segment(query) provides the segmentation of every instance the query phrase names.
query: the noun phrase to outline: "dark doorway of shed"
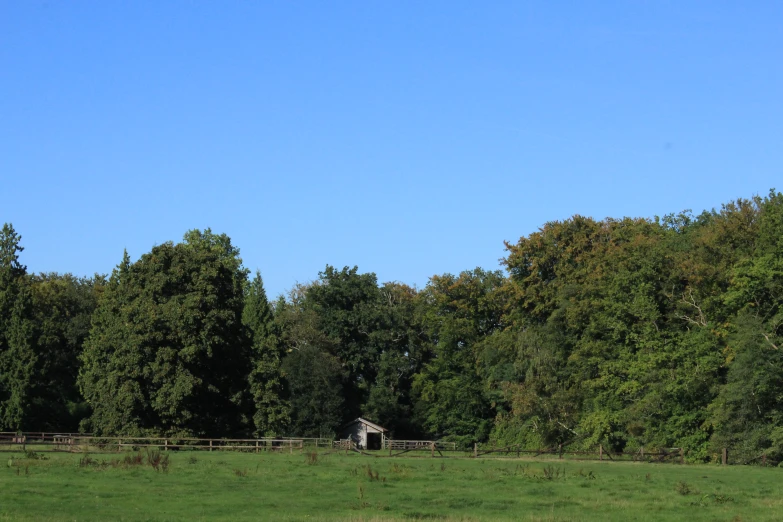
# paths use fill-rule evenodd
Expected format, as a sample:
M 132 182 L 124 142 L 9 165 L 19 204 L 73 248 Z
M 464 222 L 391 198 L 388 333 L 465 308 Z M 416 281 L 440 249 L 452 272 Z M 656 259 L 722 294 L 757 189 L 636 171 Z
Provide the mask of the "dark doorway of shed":
M 382 442 L 382 435 L 379 433 L 367 433 L 367 450 L 380 450 Z

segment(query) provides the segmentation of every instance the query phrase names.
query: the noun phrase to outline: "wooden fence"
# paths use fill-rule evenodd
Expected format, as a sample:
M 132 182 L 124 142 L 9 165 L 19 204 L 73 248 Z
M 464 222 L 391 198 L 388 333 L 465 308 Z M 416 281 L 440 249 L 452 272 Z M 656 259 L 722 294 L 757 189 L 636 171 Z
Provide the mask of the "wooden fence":
M 41 451 L 55 451 L 60 450 L 63 442 L 73 437 L 82 437 L 89 436 L 92 434 L 55 432 L 0 432 L 0 451 L 5 450 L 15 451 L 20 449 L 24 451 L 29 446 L 37 447 Z
M 435 444 L 436 448 L 442 451 L 457 451 L 456 442 L 449 442 L 426 440 L 395 440 L 386 438 L 383 442 L 382 449 L 395 450 L 430 450 L 433 444 Z
M 777 466 L 782 462 L 777 459 L 769 456 L 763 453 L 759 454 L 741 449 L 730 450 L 729 448 L 723 448 L 721 452 L 720 459 L 721 465 L 760 465 L 764 467 L 769 466 Z
M 143 448 L 154 448 L 166 451 L 192 450 L 213 451 L 244 451 L 249 452 L 272 451 L 293 453 L 294 450 L 302 451 L 305 447 L 320 448 L 331 448 L 331 440 L 319 438 L 269 438 L 247 439 L 199 438 L 133 437 L 99 437 L 68 433 L 0 433 L 0 451 L 28 451 L 45 452 L 50 451 L 83 452 L 87 451 L 104 452 L 135 450 Z
M 342 439 L 338 440 L 332 441 L 332 448 L 340 450 L 352 450 L 356 448 L 356 443 L 351 439 Z
M 414 456 L 425 457 L 509 458 L 532 457 L 575 460 L 685 463 L 685 452 L 683 448 L 640 448 L 634 451 L 614 452 L 600 445 L 594 450 L 571 451 L 565 445 L 552 448 L 531 449 L 516 445 L 500 447 L 486 444 L 474 444 L 472 451 L 460 448 L 453 442 L 418 440 L 400 440 L 384 439 L 382 450 L 373 452 L 360 451 L 350 439 L 334 441 L 324 438 L 263 438 L 253 439 L 134 437 L 97 437 L 90 434 L 41 432 L 0 432 L 0 451 L 71 452 L 119 452 L 144 448 L 154 448 L 166 451 L 193 450 L 202 451 L 219 451 L 270 452 L 291 453 L 309 448 L 316 450 L 342 450 L 380 457 Z M 716 455 L 712 458 L 724 465 L 750 465 L 773 466 L 778 464 L 777 460 L 771 459 L 765 454 L 751 454 L 739 450 L 733 451 L 724 447 L 720 455 Z

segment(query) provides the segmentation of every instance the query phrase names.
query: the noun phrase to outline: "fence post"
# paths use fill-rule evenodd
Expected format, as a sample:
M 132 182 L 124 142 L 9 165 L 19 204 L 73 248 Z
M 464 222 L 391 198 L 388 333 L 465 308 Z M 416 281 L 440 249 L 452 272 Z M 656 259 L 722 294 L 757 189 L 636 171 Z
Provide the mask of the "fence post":
M 559 458 L 560 459 L 564 458 L 563 457 L 562 446 L 562 444 L 559 444 L 558 448 Z
M 641 455 L 641 459 L 643 462 L 644 458 L 644 446 L 642 446 L 641 449 L 640 453 Z
M 168 440 L 166 439 L 164 439 L 164 451 L 167 451 L 168 444 Z
M 209 450 L 211 453 L 213 446 L 213 442 L 210 438 L 209 443 Z
M 259 453 L 259 441 L 257 438 L 256 441 L 255 447 L 256 451 L 254 452 Z
M 603 449 L 602 445 L 599 445 L 599 460 L 602 461 L 603 459 Z
M 392 445 L 391 441 L 387 439 L 387 443 L 389 451 L 389 455 L 391 458 L 392 454 Z
M 680 464 L 684 464 L 684 448 L 681 447 L 680 450 Z
M 431 447 L 431 457 L 434 458 L 435 447 L 435 443 L 433 442 L 432 441 L 430 445 Z
M 474 458 L 477 458 L 477 443 L 474 443 L 474 449 L 473 454 L 474 452 Z
M 724 465 L 724 466 L 728 464 L 728 450 L 727 448 L 723 448 L 722 453 L 722 465 Z
M 122 440 L 120 439 L 118 439 L 118 452 L 121 452 L 121 448 Z
M 766 467 L 766 454 L 762 455 L 762 466 L 765 467 Z

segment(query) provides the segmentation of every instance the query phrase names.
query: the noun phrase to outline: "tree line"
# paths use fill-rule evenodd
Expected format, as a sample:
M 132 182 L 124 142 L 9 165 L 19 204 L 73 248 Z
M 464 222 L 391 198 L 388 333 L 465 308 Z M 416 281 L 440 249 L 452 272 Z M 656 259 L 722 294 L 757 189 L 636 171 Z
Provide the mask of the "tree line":
M 390 429 L 394 438 L 438 438 L 468 445 L 477 442 L 545 447 L 566 444 L 573 448 L 603 446 L 618 451 L 641 447 L 685 447 L 693 459 L 709 460 L 724 446 L 783 459 L 783 194 L 771 190 L 767 197 L 742 198 L 698 215 L 688 212 L 653 218 L 593 219 L 580 216 L 544 224 L 538 231 L 507 245 L 502 271 L 474 270 L 433 276 L 422 290 L 397 282 L 379 283 L 375 274 L 327 266 L 316 279 L 270 302 L 259 273 L 251 274 L 228 236 L 208 230 L 187 232 L 181 242 L 159 244 L 133 262 L 126 252 L 111 275 L 30 274 L 20 260 L 21 236 L 7 223 L 0 234 L 0 429 L 7 430 L 87 431 L 104 435 L 227 436 L 333 436 L 343 422 L 362 415 Z

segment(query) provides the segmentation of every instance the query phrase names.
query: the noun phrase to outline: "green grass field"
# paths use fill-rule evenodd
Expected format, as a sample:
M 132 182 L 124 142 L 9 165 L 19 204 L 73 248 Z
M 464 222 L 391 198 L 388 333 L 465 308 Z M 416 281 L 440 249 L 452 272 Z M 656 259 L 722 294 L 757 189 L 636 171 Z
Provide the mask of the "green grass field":
M 358 520 L 371 521 L 394 520 L 682 520 L 769 521 L 783 519 L 783 468 L 684 466 L 668 464 L 481 459 L 383 458 L 343 454 L 319 455 L 315 464 L 305 455 L 184 452 L 167 452 L 170 459 L 166 471 L 161 463 L 156 471 L 145 456 L 106 454 L 45 454 L 45 460 L 4 452 L 0 478 L 0 520 Z

